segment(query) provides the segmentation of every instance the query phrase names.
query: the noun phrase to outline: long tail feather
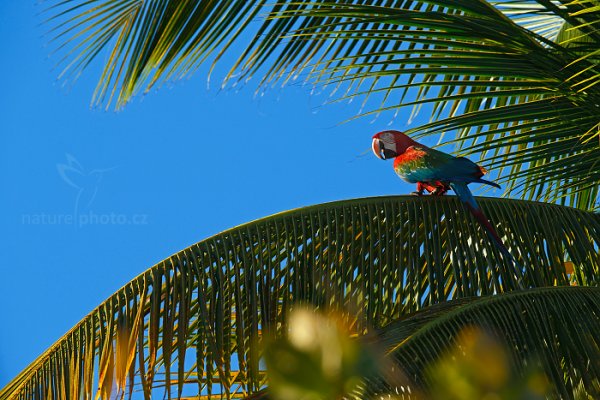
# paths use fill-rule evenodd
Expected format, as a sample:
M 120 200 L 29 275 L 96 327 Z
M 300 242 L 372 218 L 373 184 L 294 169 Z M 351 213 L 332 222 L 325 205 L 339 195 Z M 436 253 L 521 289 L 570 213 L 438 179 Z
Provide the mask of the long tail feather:
M 466 207 L 485 230 L 503 256 L 512 261 L 517 270 L 518 276 L 522 279 L 522 268 L 504 244 L 502 240 L 476 201 L 470 190 L 465 182 L 454 182 L 449 184 Z M 520 282 L 517 278 L 517 283 L 520 284 Z
M 480 183 L 488 185 L 495 187 L 499 189 L 501 189 L 501 186 L 498 184 L 494 182 L 487 180 L 479 178 L 473 181 L 479 183 Z
M 453 181 L 467 184 L 472 182 L 485 184 L 488 185 L 492 186 L 499 189 L 501 188 L 501 186 L 494 182 L 487 180 L 479 178 L 467 177 L 469 178 L 453 178 Z

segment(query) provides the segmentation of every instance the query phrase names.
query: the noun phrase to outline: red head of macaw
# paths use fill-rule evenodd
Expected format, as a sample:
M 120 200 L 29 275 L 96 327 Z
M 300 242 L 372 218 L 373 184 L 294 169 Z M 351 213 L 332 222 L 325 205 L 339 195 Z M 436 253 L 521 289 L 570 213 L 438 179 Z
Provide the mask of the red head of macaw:
M 408 148 L 419 144 L 403 133 L 399 131 L 392 130 L 388 130 L 377 133 L 373 136 L 372 149 L 377 157 L 383 160 L 396 157 L 406 152 Z

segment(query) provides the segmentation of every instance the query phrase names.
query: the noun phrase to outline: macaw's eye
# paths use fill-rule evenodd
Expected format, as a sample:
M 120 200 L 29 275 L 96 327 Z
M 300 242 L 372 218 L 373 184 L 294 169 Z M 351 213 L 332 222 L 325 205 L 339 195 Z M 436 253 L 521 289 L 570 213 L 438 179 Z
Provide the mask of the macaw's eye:
M 394 158 L 398 155 L 397 154 L 395 151 L 387 149 L 388 148 L 382 148 L 383 158 L 386 159 L 390 158 Z

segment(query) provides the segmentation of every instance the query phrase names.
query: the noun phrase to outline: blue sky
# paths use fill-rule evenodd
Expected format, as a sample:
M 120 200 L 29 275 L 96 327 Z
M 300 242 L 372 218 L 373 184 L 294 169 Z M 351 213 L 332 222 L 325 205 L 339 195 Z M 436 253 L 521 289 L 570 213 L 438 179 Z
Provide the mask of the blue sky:
M 369 154 L 371 135 L 387 127 L 387 121 L 365 118 L 339 125 L 358 111 L 358 104 L 321 106 L 326 97 L 310 97 L 310 87 L 300 85 L 271 90 L 265 97 L 255 98 L 252 84 L 238 91 L 207 89 L 205 69 L 190 79 L 155 90 L 143 98 L 137 98 L 121 112 L 92 110 L 89 105 L 100 63 L 96 63 L 75 85 L 65 87 L 57 80 L 56 59 L 47 57 L 50 52 L 38 12 L 42 10 L 31 1 L 2 1 L 0 7 L 0 24 L 2 93 L 0 97 L 0 173 L 3 191 L 0 201 L 3 304 L 1 308 L 0 351 L 0 387 L 4 385 L 102 301 L 135 276 L 175 252 L 230 227 L 284 210 L 340 199 L 402 193 L 412 190 L 395 176 L 391 167 Z M 403 130 L 402 117 L 392 126 Z M 216 74 L 226 71 L 224 63 Z

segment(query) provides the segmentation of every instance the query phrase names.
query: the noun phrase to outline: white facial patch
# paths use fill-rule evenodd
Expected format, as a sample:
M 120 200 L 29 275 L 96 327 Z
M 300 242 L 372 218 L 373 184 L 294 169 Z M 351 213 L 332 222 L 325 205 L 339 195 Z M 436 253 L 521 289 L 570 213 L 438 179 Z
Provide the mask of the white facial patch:
M 396 146 L 395 145 L 395 141 L 394 134 L 390 132 L 387 131 L 380 134 L 379 138 L 384 144 L 384 148 L 395 150 Z

